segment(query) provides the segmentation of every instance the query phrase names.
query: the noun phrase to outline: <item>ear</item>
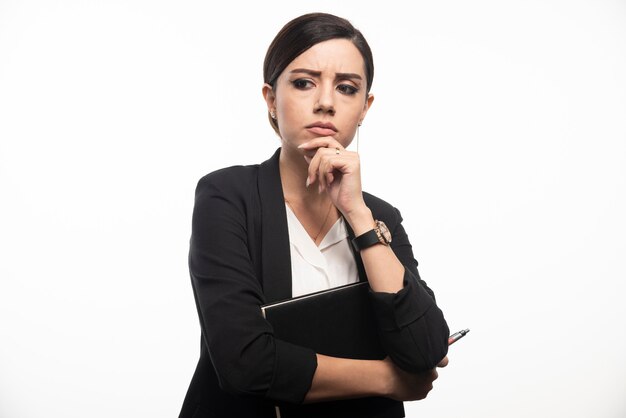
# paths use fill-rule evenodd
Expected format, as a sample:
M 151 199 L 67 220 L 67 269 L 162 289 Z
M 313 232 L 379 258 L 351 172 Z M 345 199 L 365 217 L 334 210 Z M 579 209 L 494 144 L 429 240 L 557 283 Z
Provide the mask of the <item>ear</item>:
M 374 100 L 374 95 L 370 93 L 367 98 L 364 105 L 359 121 L 359 125 L 363 121 L 366 115 Z
M 276 97 L 273 89 L 271 85 L 264 83 L 263 87 L 262 88 L 262 93 L 265 101 L 266 101 L 268 113 L 269 112 L 276 109 L 275 102 Z

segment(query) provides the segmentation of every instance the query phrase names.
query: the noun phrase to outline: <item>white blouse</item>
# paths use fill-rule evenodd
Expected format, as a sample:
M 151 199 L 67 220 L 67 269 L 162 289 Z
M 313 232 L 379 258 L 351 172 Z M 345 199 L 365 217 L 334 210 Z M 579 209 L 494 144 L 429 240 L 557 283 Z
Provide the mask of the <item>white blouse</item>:
M 298 296 L 324 290 L 358 281 L 358 273 L 354 256 L 351 250 L 345 220 L 341 216 L 325 236 L 318 247 L 308 234 L 289 206 L 286 204 L 291 255 L 292 277 L 292 297 Z

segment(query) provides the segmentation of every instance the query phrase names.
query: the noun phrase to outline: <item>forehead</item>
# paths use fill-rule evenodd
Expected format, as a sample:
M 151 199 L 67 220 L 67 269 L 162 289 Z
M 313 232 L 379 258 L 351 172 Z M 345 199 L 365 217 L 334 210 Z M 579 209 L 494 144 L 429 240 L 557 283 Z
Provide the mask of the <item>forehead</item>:
M 350 40 L 344 39 L 333 39 L 316 44 L 294 59 L 286 68 L 284 72 L 287 73 L 296 68 L 303 68 L 317 71 L 337 73 L 355 73 L 360 75 L 365 79 L 364 62 L 362 55 L 356 47 Z

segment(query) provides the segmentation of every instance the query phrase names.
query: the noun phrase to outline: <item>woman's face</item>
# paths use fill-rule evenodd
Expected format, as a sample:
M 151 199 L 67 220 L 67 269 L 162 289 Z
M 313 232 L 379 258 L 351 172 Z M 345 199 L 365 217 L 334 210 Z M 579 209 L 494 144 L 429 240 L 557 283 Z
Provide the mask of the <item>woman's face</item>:
M 334 39 L 316 44 L 293 60 L 278 77 L 274 90 L 268 84 L 264 85 L 263 92 L 269 111 L 275 111 L 283 147 L 295 147 L 314 138 L 329 136 L 334 138 L 346 148 L 352 140 L 358 125 L 364 118 L 373 100 L 373 96 L 366 93 L 366 80 L 363 57 L 351 41 L 344 39 Z

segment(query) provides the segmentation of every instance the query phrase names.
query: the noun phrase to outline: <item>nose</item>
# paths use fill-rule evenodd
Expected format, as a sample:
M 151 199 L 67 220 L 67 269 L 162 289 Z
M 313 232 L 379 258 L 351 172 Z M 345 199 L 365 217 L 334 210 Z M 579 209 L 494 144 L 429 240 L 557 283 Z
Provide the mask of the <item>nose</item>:
M 327 113 L 331 115 L 335 115 L 334 100 L 333 96 L 334 92 L 334 87 L 327 85 L 321 85 L 317 90 L 317 100 L 315 104 L 314 113 Z

